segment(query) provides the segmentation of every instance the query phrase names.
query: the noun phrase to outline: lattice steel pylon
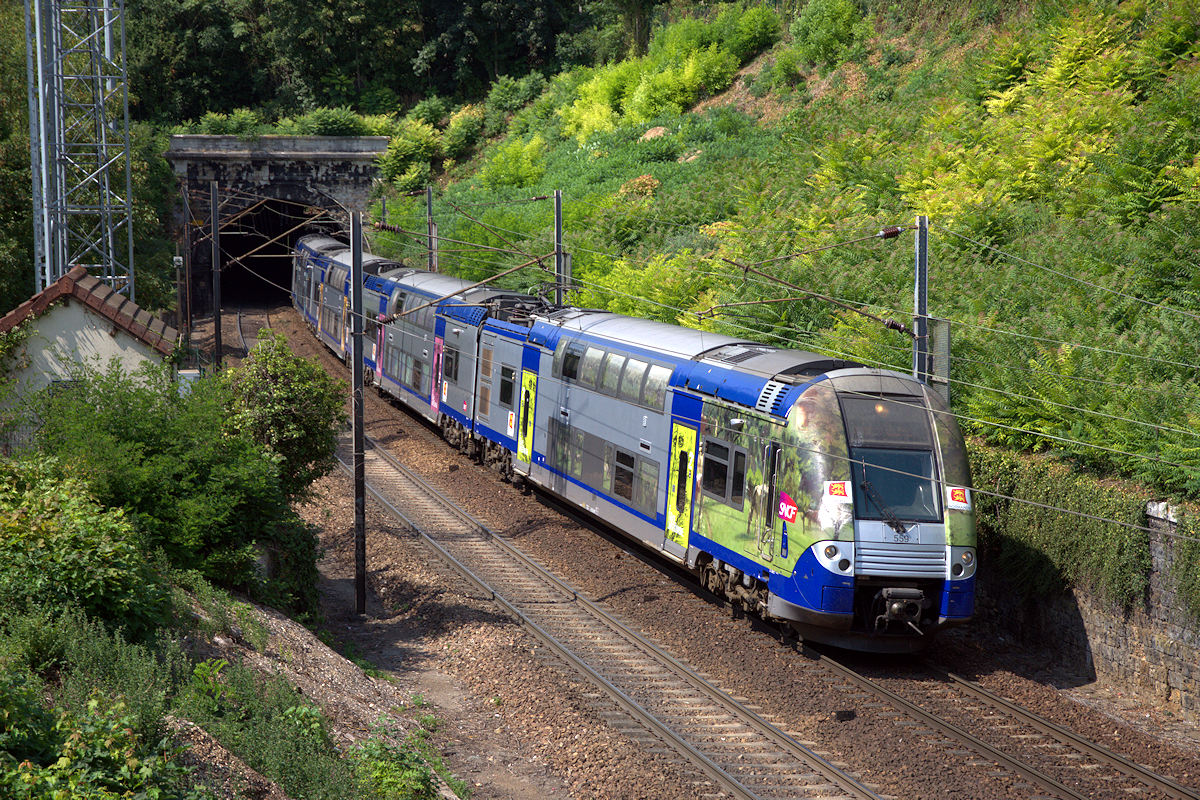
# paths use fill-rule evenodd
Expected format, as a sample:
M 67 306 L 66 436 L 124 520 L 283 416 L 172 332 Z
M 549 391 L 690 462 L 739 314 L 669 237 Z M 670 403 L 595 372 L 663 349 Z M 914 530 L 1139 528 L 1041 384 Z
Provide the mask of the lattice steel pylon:
M 36 282 L 39 291 L 77 265 L 85 265 L 91 273 L 134 299 L 132 204 L 127 85 L 124 63 L 124 0 L 25 0 L 31 151 L 33 178 Z

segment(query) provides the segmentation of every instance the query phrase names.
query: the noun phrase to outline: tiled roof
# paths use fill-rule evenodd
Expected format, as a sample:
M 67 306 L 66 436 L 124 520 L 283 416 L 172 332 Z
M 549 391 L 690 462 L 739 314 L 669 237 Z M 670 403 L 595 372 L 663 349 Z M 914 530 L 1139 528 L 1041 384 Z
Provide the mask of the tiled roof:
M 53 304 L 63 298 L 74 298 L 85 304 L 88 308 L 163 355 L 168 356 L 173 352 L 179 336 L 178 331 L 142 308 L 100 280 L 88 274 L 84 267 L 77 266 L 44 290 L 0 318 L 0 333 L 7 333 L 27 320 L 41 315 Z

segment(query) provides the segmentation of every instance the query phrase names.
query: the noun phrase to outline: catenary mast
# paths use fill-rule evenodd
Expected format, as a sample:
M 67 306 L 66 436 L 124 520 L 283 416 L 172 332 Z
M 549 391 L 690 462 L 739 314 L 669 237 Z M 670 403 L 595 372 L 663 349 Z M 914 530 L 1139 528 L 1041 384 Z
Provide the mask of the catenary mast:
M 129 149 L 128 96 L 124 54 L 124 0 L 25 0 L 33 197 L 36 286 L 40 291 L 77 265 L 85 265 L 92 274 L 134 299 L 131 175 Z

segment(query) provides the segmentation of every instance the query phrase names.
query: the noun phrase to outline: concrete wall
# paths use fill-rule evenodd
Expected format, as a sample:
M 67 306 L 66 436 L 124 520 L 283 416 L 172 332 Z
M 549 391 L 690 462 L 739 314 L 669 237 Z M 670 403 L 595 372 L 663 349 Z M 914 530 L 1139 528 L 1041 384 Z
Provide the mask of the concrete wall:
M 1170 511 L 1163 504 L 1151 504 L 1150 537 L 1152 568 L 1149 591 L 1144 603 L 1130 612 L 1115 608 L 1083 589 L 1076 589 L 1065 597 L 1037 604 L 1017 602 L 1007 590 L 1001 576 L 988 576 L 981 586 L 981 620 L 1029 645 L 1044 649 L 1059 666 L 1173 708 L 1187 719 L 1200 722 L 1200 625 L 1186 613 L 1171 583 L 1170 568 L 1174 558 L 1174 525 Z

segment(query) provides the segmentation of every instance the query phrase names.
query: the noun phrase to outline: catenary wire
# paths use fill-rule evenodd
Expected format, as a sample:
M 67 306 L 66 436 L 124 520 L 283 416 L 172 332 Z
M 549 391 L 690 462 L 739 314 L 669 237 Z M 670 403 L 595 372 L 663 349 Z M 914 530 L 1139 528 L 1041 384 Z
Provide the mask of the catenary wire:
M 951 235 L 977 246 L 993 252 L 1005 258 L 1087 286 L 1131 300 L 1153 308 L 1183 315 L 1194 320 L 1200 321 L 1200 316 L 1181 309 L 1149 301 L 1127 293 L 1101 285 L 1037 263 L 1008 252 L 994 246 L 956 232 L 947 227 L 930 223 L 934 227 Z
M 1093 520 L 1151 534 L 1157 532 L 1149 527 L 1053 505 L 972 486 L 968 488 L 975 493 L 1069 515 Z M 863 461 L 813 448 L 805 448 L 812 452 L 846 461 L 851 464 L 868 465 Z M 882 466 L 870 465 L 874 468 L 903 476 L 926 480 L 925 476 Z M 1175 531 L 1161 531 L 1163 536 L 1180 540 L 1200 541 L 1200 538 L 1188 536 Z M 267 284 L 284 291 L 290 294 L 290 288 L 281 286 L 247 267 L 247 271 Z M 933 413 L 954 418 L 959 415 L 930 409 Z M 826 390 L 833 389 L 821 383 L 813 385 Z M 851 392 L 851 394 L 878 399 L 863 393 Z M 641 342 L 626 342 L 643 347 Z

